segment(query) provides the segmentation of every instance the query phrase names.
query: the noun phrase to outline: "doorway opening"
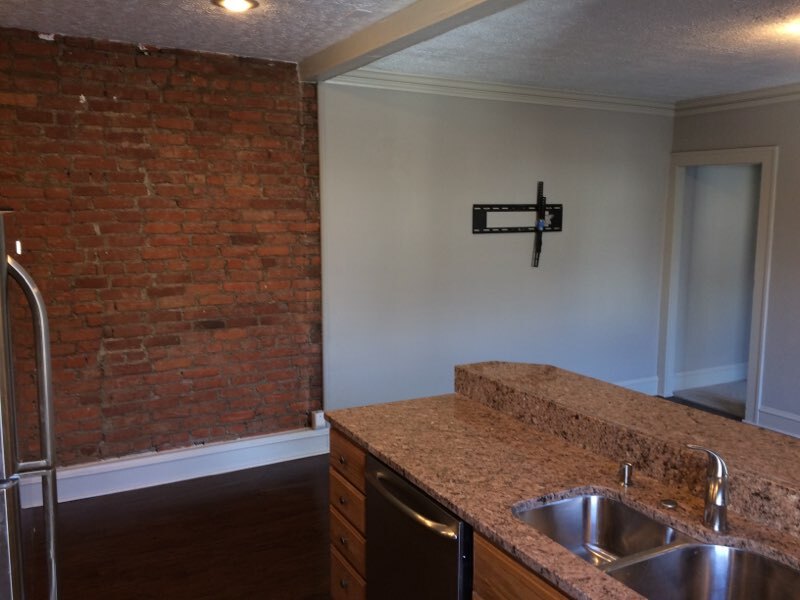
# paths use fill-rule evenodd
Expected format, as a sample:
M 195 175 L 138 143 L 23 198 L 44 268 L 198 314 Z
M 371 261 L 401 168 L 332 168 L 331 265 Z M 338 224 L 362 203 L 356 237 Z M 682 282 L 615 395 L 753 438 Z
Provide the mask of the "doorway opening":
M 757 164 L 734 164 L 730 165 L 706 165 L 685 167 L 684 178 L 681 243 L 675 351 L 675 397 L 725 413 L 741 420 L 745 415 L 747 371 L 751 320 L 757 213 L 761 165 Z
M 659 364 L 659 394 L 730 417 L 756 423 L 760 399 L 763 341 L 766 318 L 766 302 L 772 210 L 772 196 L 776 151 L 773 147 L 702 152 L 676 153 L 672 159 Z

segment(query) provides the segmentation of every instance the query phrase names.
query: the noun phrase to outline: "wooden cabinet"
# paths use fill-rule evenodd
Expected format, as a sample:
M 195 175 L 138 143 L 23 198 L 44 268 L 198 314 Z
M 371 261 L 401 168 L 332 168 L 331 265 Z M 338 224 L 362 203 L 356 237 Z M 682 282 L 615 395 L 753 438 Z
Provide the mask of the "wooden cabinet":
M 331 507 L 336 509 L 353 524 L 358 531 L 363 533 L 365 529 L 365 495 L 346 480 L 335 469 L 331 469 L 330 474 L 329 500 Z
M 366 453 L 333 428 L 330 433 L 330 489 L 329 494 L 330 512 L 331 568 L 331 598 L 335 600 L 360 600 L 366 598 L 365 484 L 364 477 Z
M 331 598 L 334 600 L 366 600 L 366 583 L 364 579 L 356 573 L 353 567 L 346 559 L 341 556 L 336 549 L 332 547 L 331 552 Z
M 330 435 L 330 453 L 329 458 L 331 467 L 337 471 L 357 489 L 363 493 L 365 490 L 365 472 L 366 454 L 362 449 L 351 442 L 339 432 L 335 430 L 331 430 Z
M 474 546 L 474 557 L 473 600 L 565 600 L 569 598 L 537 575 L 523 566 L 502 550 L 495 546 L 481 535 L 475 533 L 473 542 Z
M 363 577 L 365 576 L 366 554 L 366 542 L 363 536 L 347 519 L 342 517 L 337 510 L 333 510 L 330 515 L 331 519 L 330 528 L 330 532 L 331 544 L 350 565 Z

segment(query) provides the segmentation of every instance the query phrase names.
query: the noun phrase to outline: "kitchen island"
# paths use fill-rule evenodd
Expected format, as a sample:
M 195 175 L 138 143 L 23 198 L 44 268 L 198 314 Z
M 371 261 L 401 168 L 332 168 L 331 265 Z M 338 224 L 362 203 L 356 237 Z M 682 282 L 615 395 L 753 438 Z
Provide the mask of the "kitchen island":
M 473 526 L 473 530 L 569 597 L 599 599 L 641 597 L 514 516 L 512 510 L 586 491 L 616 498 L 698 540 L 751 549 L 800 569 L 800 440 L 729 420 L 549 366 L 511 363 L 482 363 L 456 367 L 456 393 L 332 412 L 327 415 L 334 429 L 356 446 L 377 457 Z M 729 533 L 716 534 L 702 524 L 706 458 L 685 448 L 688 442 L 716 449 L 727 461 L 730 473 Z M 617 482 L 620 461 L 633 462 L 635 486 L 623 489 Z M 661 499 L 675 499 L 679 506 L 671 510 L 661 507 Z

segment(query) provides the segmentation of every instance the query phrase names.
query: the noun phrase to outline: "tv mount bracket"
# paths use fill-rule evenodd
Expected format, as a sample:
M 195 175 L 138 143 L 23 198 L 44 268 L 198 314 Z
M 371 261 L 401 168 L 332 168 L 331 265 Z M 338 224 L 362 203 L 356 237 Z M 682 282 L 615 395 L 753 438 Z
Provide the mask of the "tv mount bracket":
M 543 194 L 543 182 L 539 181 L 537 188 L 537 202 L 533 204 L 473 204 L 473 234 L 502 233 L 535 233 L 532 267 L 537 267 L 542 246 L 542 233 L 547 232 L 562 232 L 563 212 L 563 204 L 546 204 L 546 198 Z M 506 213 L 525 212 L 536 212 L 536 223 L 532 226 L 510 226 L 488 227 L 488 214 L 498 212 Z

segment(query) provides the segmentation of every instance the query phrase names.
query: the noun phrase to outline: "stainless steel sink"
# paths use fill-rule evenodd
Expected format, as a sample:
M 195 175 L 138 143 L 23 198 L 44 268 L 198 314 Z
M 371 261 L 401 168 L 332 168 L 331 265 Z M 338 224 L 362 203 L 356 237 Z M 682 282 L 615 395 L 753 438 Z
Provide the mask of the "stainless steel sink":
M 602 566 L 618 559 L 673 543 L 693 541 L 665 525 L 658 522 L 617 500 L 599 495 L 581 495 L 575 497 L 552 502 L 522 511 L 514 511 L 515 516 L 524 521 L 591 564 Z
M 609 575 L 650 600 L 800 600 L 800 572 L 755 552 L 718 545 L 700 543 L 651 518 L 615 499 L 598 495 L 580 495 L 568 499 L 551 502 L 525 510 L 512 510 L 515 515 L 586 561 L 599 567 Z
M 651 600 L 777 600 L 800 599 L 800 573 L 780 563 L 756 553 L 724 546 L 699 544 L 694 543 L 664 550 L 648 558 L 631 564 L 609 565 L 605 570 L 611 576 Z

